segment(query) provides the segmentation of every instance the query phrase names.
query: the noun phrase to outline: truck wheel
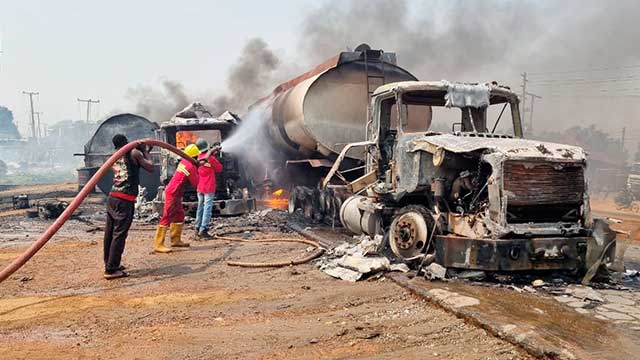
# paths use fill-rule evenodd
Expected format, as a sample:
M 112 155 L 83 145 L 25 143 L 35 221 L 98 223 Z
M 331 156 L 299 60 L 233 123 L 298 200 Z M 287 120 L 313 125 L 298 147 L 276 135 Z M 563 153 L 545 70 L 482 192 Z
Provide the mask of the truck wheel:
M 403 261 L 420 255 L 425 251 L 429 237 L 429 232 L 433 227 L 434 222 L 429 212 L 424 206 L 416 205 L 411 205 L 403 208 L 396 214 L 388 230 L 388 235 L 389 247 L 396 256 Z

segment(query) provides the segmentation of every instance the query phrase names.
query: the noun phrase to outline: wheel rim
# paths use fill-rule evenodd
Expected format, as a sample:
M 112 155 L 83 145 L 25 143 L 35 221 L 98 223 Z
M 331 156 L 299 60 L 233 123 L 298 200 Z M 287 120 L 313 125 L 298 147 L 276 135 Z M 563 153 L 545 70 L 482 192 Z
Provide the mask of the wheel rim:
M 400 258 L 406 259 L 420 255 L 426 245 L 428 232 L 426 221 L 420 213 L 412 211 L 397 217 L 392 223 L 389 230 L 389 244 L 394 254 Z

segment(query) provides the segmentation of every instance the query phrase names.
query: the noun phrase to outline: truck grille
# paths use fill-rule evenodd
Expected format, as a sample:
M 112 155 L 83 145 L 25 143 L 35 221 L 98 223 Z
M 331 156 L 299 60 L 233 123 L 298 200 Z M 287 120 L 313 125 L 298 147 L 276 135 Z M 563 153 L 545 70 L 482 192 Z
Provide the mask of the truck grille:
M 551 163 L 507 161 L 504 166 L 503 179 L 504 190 L 507 197 L 507 209 L 509 222 L 514 223 L 530 222 L 573 221 L 578 219 L 585 189 L 584 178 L 584 168 L 582 164 L 568 163 Z

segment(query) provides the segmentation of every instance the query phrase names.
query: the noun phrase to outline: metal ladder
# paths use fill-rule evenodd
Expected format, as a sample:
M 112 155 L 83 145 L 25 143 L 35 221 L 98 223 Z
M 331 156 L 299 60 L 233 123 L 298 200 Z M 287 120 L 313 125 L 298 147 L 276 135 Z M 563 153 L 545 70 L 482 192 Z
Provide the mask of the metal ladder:
M 374 130 L 370 128 L 372 127 L 371 111 L 371 96 L 379 86 L 386 84 L 385 64 L 384 63 L 382 50 L 363 50 L 363 56 L 365 69 L 366 85 L 367 92 L 366 99 L 367 108 L 366 115 L 367 117 L 365 133 L 365 140 L 370 140 L 370 133 Z M 370 71 L 370 64 L 380 64 L 379 68 L 374 69 L 379 69 L 377 74 Z M 373 79 L 379 79 L 382 83 L 371 89 Z M 366 164 L 367 172 L 371 165 L 369 160 L 369 156 L 366 156 Z
M 383 52 L 380 50 L 363 50 L 364 59 L 365 71 L 367 90 L 367 103 L 369 103 L 371 96 L 378 86 L 386 84 L 385 64 L 383 60 Z M 370 72 L 369 66 L 370 62 L 372 64 L 380 64 L 379 72 L 378 74 Z M 381 79 L 381 84 L 371 88 L 372 83 L 372 79 Z M 377 56 L 369 57 L 373 55 Z

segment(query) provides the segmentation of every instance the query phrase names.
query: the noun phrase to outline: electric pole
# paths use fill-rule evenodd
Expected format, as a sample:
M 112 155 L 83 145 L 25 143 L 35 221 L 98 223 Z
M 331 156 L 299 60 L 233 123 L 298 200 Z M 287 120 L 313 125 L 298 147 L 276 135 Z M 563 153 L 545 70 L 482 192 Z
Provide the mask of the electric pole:
M 36 139 L 35 118 L 35 113 L 33 101 L 33 96 L 35 95 L 39 95 L 39 93 L 37 92 L 23 91 L 22 93 L 29 96 L 30 105 L 31 113 L 30 111 L 31 123 L 31 134 L 32 139 Z
M 521 118 L 524 119 L 525 115 L 526 107 L 525 109 L 526 99 L 526 86 L 528 81 L 527 78 L 527 73 L 525 72 L 521 74 L 522 80 L 523 81 L 521 86 L 522 88 L 522 93 L 521 100 L 522 98 L 521 109 Z
M 43 134 L 45 134 L 44 129 L 45 128 L 41 127 L 41 119 L 40 117 L 43 112 L 39 111 L 35 113 L 37 116 L 37 131 L 38 139 L 42 139 L 43 138 Z
M 526 95 L 529 95 L 531 98 L 530 111 L 529 126 L 529 130 L 530 134 L 533 134 L 533 117 L 534 105 L 534 101 L 536 98 L 541 99 L 542 97 L 532 93 L 526 92 Z
M 83 102 L 86 103 L 87 108 L 86 109 L 86 123 L 88 124 L 90 120 L 90 116 L 91 104 L 96 104 L 100 103 L 100 100 L 86 99 L 82 99 L 78 98 L 77 101 L 81 103 Z

